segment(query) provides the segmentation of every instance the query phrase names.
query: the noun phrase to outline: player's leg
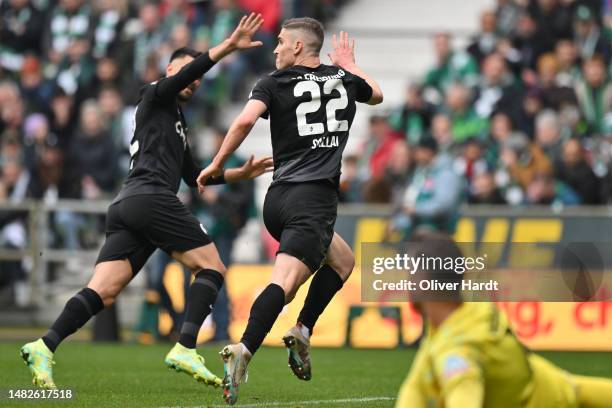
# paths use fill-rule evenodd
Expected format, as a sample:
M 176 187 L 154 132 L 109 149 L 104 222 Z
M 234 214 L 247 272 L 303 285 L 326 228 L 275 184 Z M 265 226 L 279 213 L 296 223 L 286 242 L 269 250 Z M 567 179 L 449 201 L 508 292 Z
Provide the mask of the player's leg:
M 352 272 L 355 264 L 355 260 L 353 252 L 349 246 L 342 238 L 339 234 L 335 233 L 327 253 L 326 262 L 315 274 L 310 285 L 309 290 L 302 309 L 297 320 L 298 324 L 305 326 L 302 332 L 306 335 L 310 336 L 318 319 L 335 294 L 339 291 Z
M 142 204 L 149 206 L 151 215 L 147 223 L 142 230 L 143 235 L 151 242 L 168 253 L 192 272 L 194 278 L 190 286 L 185 308 L 186 314 L 181 328 L 179 340 L 166 356 L 164 362 L 168 367 L 187 374 L 204 383 L 217 386 L 221 385 L 221 380 L 206 368 L 204 358 L 196 353 L 196 342 L 201 325 L 210 312 L 224 281 L 225 267 L 221 261 L 215 246 L 203 227 L 198 221 L 175 196 L 161 196 Z
M 44 388 L 55 388 L 52 376 L 53 354 L 61 342 L 71 334 L 75 332 L 106 306 L 112 304 L 118 294 L 129 282 L 142 266 L 154 248 L 139 239 L 127 230 L 116 229 L 114 224 L 113 210 L 109 210 L 107 218 L 107 232 L 110 224 L 110 231 L 98 257 L 93 276 L 87 286 L 69 299 L 59 316 L 44 336 L 36 341 L 23 346 L 21 350 L 22 357 L 28 366 L 32 375 L 34 384 Z
M 325 264 L 315 273 L 310 285 L 303 307 L 298 317 L 296 325 L 287 331 L 283 339 L 288 350 L 289 360 L 289 365 L 297 378 L 308 381 L 312 378 L 310 352 L 310 336 L 318 319 L 333 297 L 341 288 L 352 272 L 354 267 L 354 255 L 350 246 L 335 232 L 328 250 Z
M 179 343 L 186 348 L 195 349 L 197 337 L 203 322 L 210 313 L 224 282 L 226 269 L 220 258 L 216 247 L 212 242 L 206 245 L 184 252 L 173 252 L 172 256 L 190 270 L 194 278 L 190 286 L 186 307 L 186 313 L 180 334 Z
M 576 387 L 578 404 L 579 408 L 601 408 L 610 407 L 612 400 L 612 379 L 572 375 L 572 379 Z
M 224 363 L 225 374 L 223 383 L 224 389 L 223 396 L 227 403 L 232 405 L 237 401 L 239 384 L 247 379 L 247 366 L 253 355 L 261 345 L 285 305 L 293 299 L 298 289 L 310 276 L 312 272 L 310 268 L 297 258 L 286 253 L 278 253 L 274 264 L 271 282 L 256 299 L 251 309 L 247 326 L 239 343 L 224 347 L 221 353 Z

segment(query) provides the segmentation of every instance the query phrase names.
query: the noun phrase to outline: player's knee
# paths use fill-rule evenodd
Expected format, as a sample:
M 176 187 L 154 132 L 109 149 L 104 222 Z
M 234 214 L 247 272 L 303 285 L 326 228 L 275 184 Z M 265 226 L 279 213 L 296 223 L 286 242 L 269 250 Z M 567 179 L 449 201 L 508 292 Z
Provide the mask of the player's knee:
M 109 285 L 102 287 L 95 287 L 87 286 L 91 289 L 95 291 L 103 302 L 104 307 L 110 306 L 115 303 L 116 298 L 120 292 L 121 288 L 117 287 L 117 285 Z
M 218 272 L 222 275 L 225 276 L 227 272 L 226 266 L 221 262 L 209 262 L 205 260 L 200 261 L 202 262 L 197 262 L 193 265 L 189 266 L 190 271 L 194 274 L 204 269 L 208 269 L 213 270 Z

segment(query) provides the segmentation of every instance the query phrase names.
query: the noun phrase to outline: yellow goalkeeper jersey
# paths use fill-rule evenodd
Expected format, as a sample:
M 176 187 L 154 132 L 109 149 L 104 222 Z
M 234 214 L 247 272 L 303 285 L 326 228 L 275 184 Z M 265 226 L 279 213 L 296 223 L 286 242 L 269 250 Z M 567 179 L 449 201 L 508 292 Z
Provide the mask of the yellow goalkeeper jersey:
M 564 408 L 577 407 L 576 392 L 569 374 L 540 357 L 529 352 L 517 339 L 511 330 L 505 315 L 492 303 L 464 303 L 435 330 L 429 330 L 416 355 L 409 374 L 402 386 L 396 404 L 396 408 L 480 408 L 484 407 L 501 408 L 533 407 L 542 408 L 547 407 Z

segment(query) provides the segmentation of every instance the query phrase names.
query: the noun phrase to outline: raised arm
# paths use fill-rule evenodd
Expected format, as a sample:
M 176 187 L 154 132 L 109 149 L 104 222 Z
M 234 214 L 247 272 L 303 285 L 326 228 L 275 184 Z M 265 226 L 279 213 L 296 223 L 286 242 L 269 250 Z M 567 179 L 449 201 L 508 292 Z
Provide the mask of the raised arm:
M 383 100 L 383 94 L 381 88 L 373 78 L 367 74 L 356 65 L 354 52 L 355 44 L 355 39 L 349 39 L 348 33 L 341 31 L 338 39 L 334 33 L 332 40 L 332 53 L 328 54 L 332 64 L 339 66 L 352 74 L 361 78 L 372 88 L 372 95 L 367 103 L 371 105 L 375 105 L 380 104 Z
M 223 174 L 223 167 L 226 161 L 229 157 L 242 143 L 256 122 L 259 117 L 267 111 L 267 106 L 259 100 L 252 99 L 248 101 L 244 108 L 232 124 L 227 134 L 219 151 L 214 158 L 212 163 L 201 172 L 197 180 L 199 190 L 202 191 L 208 177 L 216 177 Z
M 263 44 L 259 41 L 252 41 L 252 38 L 263 22 L 263 20 L 260 14 L 251 13 L 249 16 L 243 16 L 240 22 L 230 37 L 226 39 L 220 44 L 212 48 L 207 52 L 202 54 L 186 65 L 176 74 L 163 79 L 158 82 L 156 90 L 156 95 L 161 98 L 175 98 L 179 92 L 201 77 L 217 62 L 227 55 L 238 49 L 246 49 L 260 46 Z

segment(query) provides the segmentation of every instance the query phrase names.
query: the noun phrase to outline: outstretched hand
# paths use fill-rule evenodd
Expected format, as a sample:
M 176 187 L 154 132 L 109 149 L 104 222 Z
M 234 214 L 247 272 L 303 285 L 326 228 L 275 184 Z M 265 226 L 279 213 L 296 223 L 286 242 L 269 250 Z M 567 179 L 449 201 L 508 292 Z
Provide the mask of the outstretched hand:
M 220 166 L 213 162 L 200 172 L 200 174 L 197 179 L 197 184 L 199 193 L 202 194 L 204 190 L 205 183 L 209 177 L 217 177 L 222 175 L 224 171 L 222 166 Z
M 236 28 L 229 38 L 229 43 L 237 49 L 245 49 L 257 47 L 264 45 L 261 41 L 253 41 L 252 38 L 264 22 L 261 14 L 252 13 L 248 16 L 243 16 Z
M 328 54 L 332 64 L 345 68 L 355 64 L 355 57 L 354 53 L 355 41 L 354 39 L 350 39 L 348 33 L 340 31 L 338 39 L 334 33 L 332 40 L 332 52 Z
M 240 169 L 243 178 L 248 179 L 252 179 L 257 177 L 265 173 L 273 171 L 274 165 L 272 157 L 266 157 L 259 159 L 255 160 L 253 154 L 249 159 Z

